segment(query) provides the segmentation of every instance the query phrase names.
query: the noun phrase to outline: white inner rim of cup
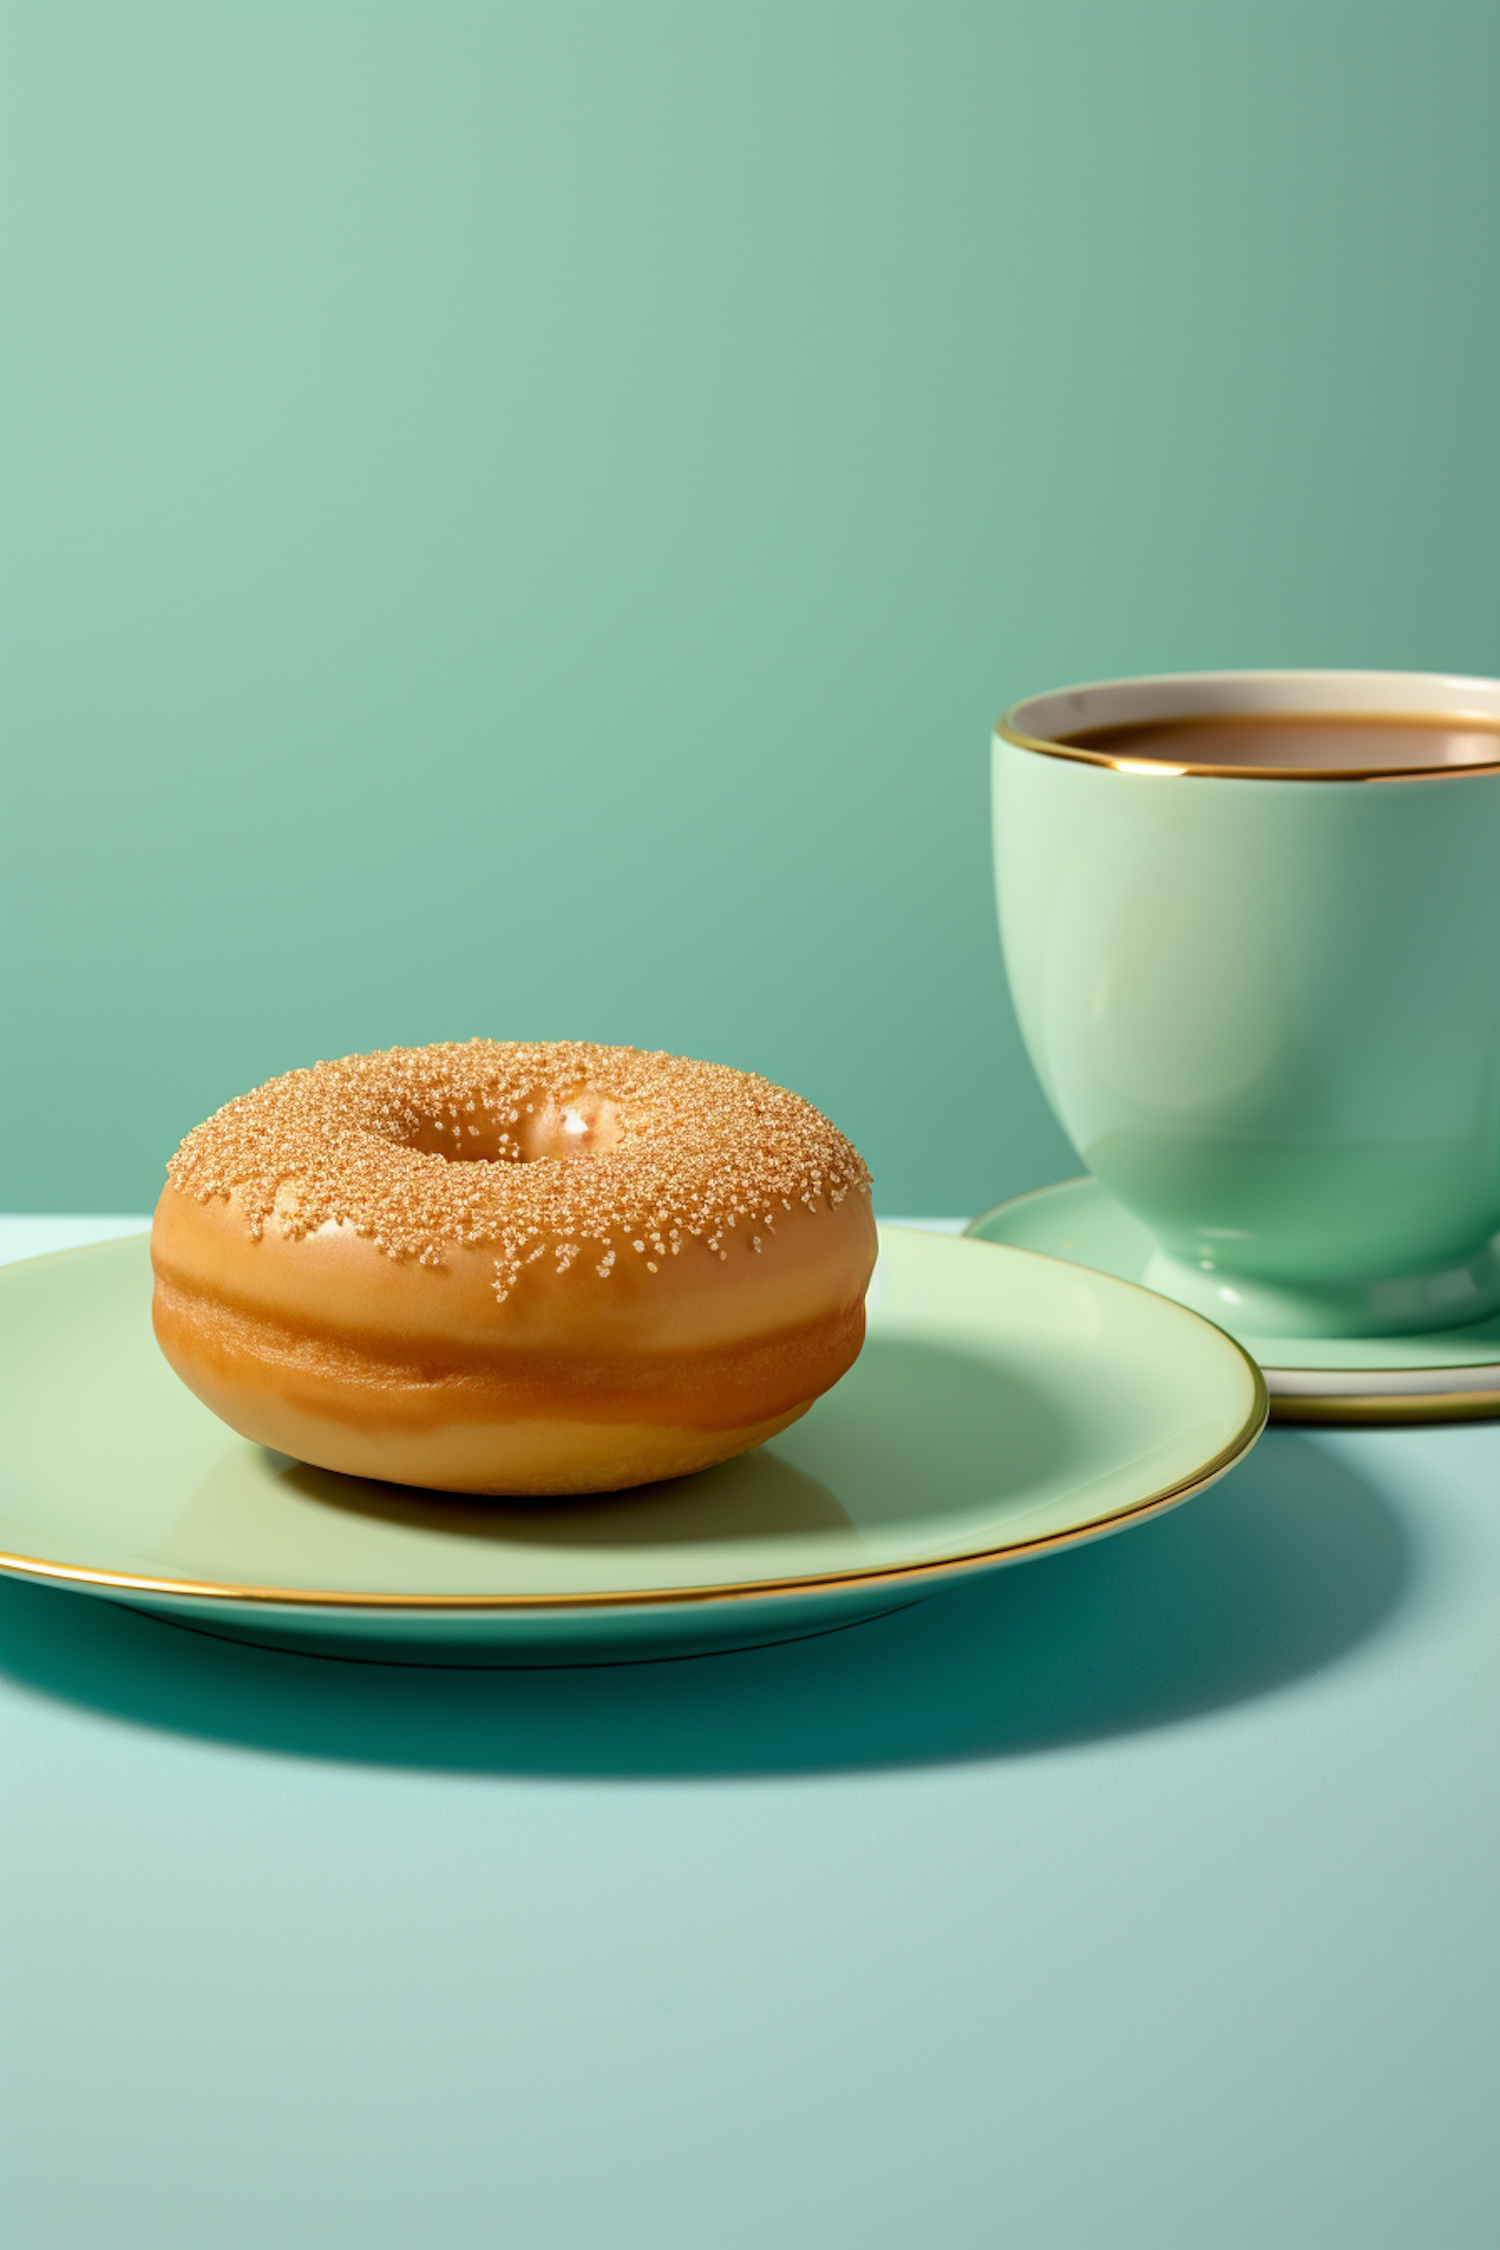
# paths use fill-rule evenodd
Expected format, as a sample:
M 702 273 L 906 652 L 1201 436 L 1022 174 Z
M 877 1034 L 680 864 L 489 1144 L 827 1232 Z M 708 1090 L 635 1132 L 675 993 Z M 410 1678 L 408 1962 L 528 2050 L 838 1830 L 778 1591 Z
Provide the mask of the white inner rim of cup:
M 999 721 L 998 734 L 1029 748 L 1106 765 L 1159 765 L 1162 772 L 1212 771 L 1247 778 L 1355 778 L 1380 772 L 1435 775 L 1489 770 L 1500 763 L 1500 734 L 1496 738 L 1494 761 L 1467 760 L 1459 764 L 1414 763 L 1402 755 L 1402 730 L 1393 730 L 1390 761 L 1359 767 L 1173 766 L 1164 759 L 1118 760 L 1107 752 L 1073 746 L 1059 738 L 1095 729 L 1156 721 L 1268 713 L 1383 718 L 1437 718 L 1459 723 L 1472 719 L 1489 728 L 1500 726 L 1500 681 L 1449 675 L 1338 670 L 1291 670 L 1191 673 L 1122 679 L 1055 690 L 1016 705 Z

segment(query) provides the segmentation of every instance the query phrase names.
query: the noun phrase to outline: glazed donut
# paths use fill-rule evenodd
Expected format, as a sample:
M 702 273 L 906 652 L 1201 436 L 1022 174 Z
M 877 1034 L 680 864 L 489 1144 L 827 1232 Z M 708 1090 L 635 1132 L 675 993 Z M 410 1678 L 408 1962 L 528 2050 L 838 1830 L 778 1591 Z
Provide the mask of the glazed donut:
M 845 1139 L 806 1101 L 754 1075 L 658 1053 L 571 1043 L 474 1041 L 344 1058 L 295 1071 L 233 1101 L 188 1135 L 172 1160 L 152 1228 L 155 1333 L 172 1368 L 198 1397 L 240 1434 L 314 1465 L 367 1477 L 474 1494 L 556 1495 L 615 1489 L 703 1469 L 759 1444 L 795 1420 L 853 1364 L 864 1337 L 864 1298 L 876 1251 L 867 1169 Z

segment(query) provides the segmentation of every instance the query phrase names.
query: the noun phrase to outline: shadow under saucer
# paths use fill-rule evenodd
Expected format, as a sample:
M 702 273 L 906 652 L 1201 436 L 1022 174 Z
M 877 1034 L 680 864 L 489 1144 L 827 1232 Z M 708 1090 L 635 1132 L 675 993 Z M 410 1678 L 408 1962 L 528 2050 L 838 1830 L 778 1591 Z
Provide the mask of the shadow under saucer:
M 1187 1506 L 1133 1530 L 933 1595 L 899 1613 L 812 1639 L 743 1653 L 572 1670 L 496 1671 L 372 1664 L 270 1651 L 220 1640 L 100 1600 L 15 1582 L 0 1583 L 0 1671 L 27 1687 L 126 1722 L 288 1755 L 432 1770 L 623 1777 L 823 1771 L 1012 1755 L 1150 1730 L 1261 1696 L 1336 1660 L 1377 1630 L 1402 1601 L 1415 1565 L 1400 1519 L 1325 1439 L 1275 1431 L 1223 1482 Z

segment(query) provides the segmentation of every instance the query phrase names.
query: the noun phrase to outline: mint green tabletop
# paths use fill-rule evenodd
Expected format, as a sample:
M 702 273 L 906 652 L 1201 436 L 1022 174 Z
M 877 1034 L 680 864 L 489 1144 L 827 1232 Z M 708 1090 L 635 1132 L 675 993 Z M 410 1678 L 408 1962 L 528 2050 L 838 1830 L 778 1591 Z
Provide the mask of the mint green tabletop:
M 0 2235 L 19 2250 L 246 2250 L 517 2243 L 534 2250 L 764 2250 L 764 2246 L 1048 2250 L 1469 2250 L 1500 2228 L 1492 2127 L 1500 2044 L 1496 1719 L 1500 1640 L 1500 1427 L 1272 1432 L 1218 1486 L 1129 1534 L 1023 1565 L 852 1630 L 786 1647 L 640 1666 L 493 1675 L 360 1663 L 237 1646 L 66 1591 L 0 1583 Z M 139 1221 L 0 1221 L 0 1255 L 29 1256 L 139 1226 Z

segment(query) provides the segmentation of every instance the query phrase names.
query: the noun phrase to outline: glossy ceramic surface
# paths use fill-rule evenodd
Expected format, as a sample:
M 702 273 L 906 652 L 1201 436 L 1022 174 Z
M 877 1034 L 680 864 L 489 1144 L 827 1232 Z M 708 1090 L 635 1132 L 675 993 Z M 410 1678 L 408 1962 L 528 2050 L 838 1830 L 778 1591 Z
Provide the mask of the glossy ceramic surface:
M 1147 1280 L 1217 1319 L 1226 1286 L 1257 1331 L 1304 1336 L 1407 1333 L 1470 1323 L 1500 1306 L 1500 922 L 1494 907 L 1500 852 L 1500 771 L 1474 767 L 1418 778 L 1298 780 L 1113 765 L 1030 748 L 1034 729 L 1201 708 L 1404 710 L 1495 716 L 1500 685 L 1422 675 L 1229 674 L 1064 691 L 1009 713 L 993 746 L 996 883 L 1007 968 L 1027 1047 L 1054 1108 L 1091 1170 L 1156 1238 Z
M 1350 1423 L 1466 1419 L 1500 1415 L 1500 1316 L 1435 1333 L 1317 1339 L 1250 1332 L 1234 1304 L 1221 1299 L 1219 1320 L 1257 1359 L 1266 1378 L 1273 1420 Z M 1155 1244 L 1149 1231 L 1092 1178 L 1066 1182 L 1010 1200 L 971 1222 L 967 1235 L 985 1242 L 1043 1253 L 1139 1283 L 1153 1267 Z
M 1116 1530 L 1170 1506 L 1214 1479 L 1252 1444 L 1264 1420 L 1264 1390 L 1254 1364 L 1222 1333 L 1164 1300 L 1066 1264 L 906 1230 L 884 1228 L 866 1349 L 850 1376 L 774 1444 L 704 1475 L 601 1500 L 513 1504 L 469 1500 L 315 1471 L 238 1439 L 174 1379 L 151 1338 L 147 1246 L 139 1237 L 14 1266 L 0 1273 L 4 1449 L 0 1480 L 0 1568 L 133 1604 L 215 1633 L 408 1660 L 516 1664 L 624 1661 L 815 1634 L 887 1612 L 963 1577 Z

